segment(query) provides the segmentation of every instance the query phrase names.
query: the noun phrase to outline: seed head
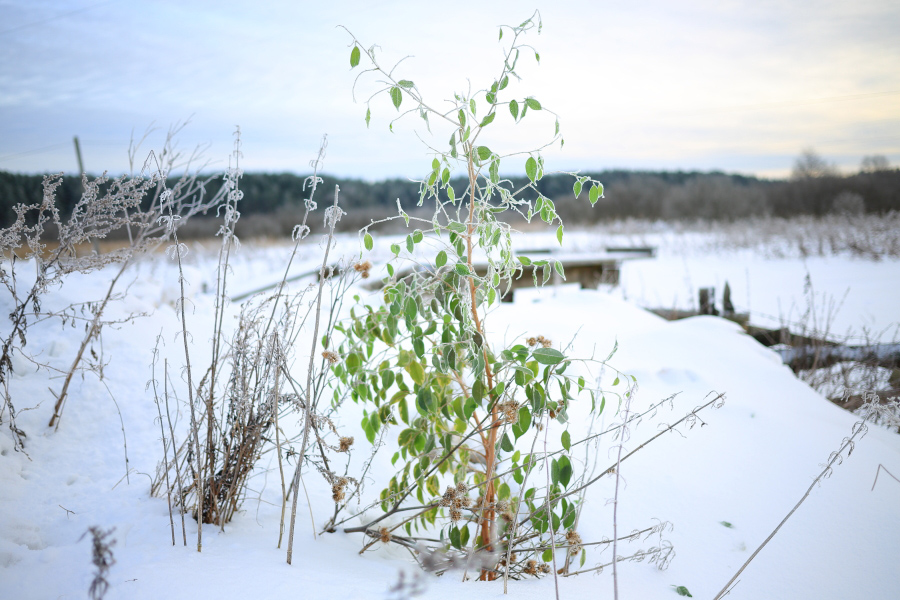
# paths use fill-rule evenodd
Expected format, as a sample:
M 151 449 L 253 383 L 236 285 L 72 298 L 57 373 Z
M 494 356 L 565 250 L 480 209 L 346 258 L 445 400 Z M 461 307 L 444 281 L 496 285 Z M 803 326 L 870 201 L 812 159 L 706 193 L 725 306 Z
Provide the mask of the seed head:
M 353 265 L 354 270 L 360 273 L 361 277 L 364 279 L 368 278 L 370 274 L 369 272 L 372 267 L 371 261 L 365 260 L 367 261 L 360 262 Z
M 448 486 L 440 501 L 440 506 L 445 507 L 452 505 L 456 497 L 456 490 L 454 487 Z
M 380 541 L 386 544 L 390 542 L 392 538 L 392 534 L 386 527 L 382 527 L 379 533 Z
M 333 500 L 336 502 L 343 500 L 345 496 L 344 489 L 348 484 L 349 480 L 344 477 L 340 477 L 333 481 L 332 490 Z
M 335 502 L 339 502 L 344 499 L 345 495 L 343 487 L 337 484 L 332 484 L 332 497 Z
M 462 511 L 456 508 L 451 508 L 449 512 L 450 513 L 450 517 L 452 522 L 456 522 L 460 520 L 462 517 Z
M 335 352 L 330 350 L 322 351 L 322 356 L 328 363 L 332 365 L 338 363 L 340 360 L 340 356 Z
M 351 437 L 341 437 L 339 441 L 340 445 L 339 446 L 339 452 L 348 452 L 350 448 L 354 442 L 354 437 L 350 436 Z
M 576 555 L 581 549 L 582 540 L 579 534 L 573 529 L 567 532 L 565 537 L 569 545 L 569 555 Z
M 497 407 L 505 421 L 510 424 L 517 424 L 519 417 L 519 411 L 520 407 L 517 402 L 511 400 L 499 403 Z

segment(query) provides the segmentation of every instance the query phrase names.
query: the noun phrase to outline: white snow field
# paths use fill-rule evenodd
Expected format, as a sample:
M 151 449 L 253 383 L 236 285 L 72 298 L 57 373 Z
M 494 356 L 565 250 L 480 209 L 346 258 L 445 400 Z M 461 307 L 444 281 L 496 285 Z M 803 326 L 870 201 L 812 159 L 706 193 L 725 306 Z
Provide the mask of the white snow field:
M 637 410 L 677 393 L 671 403 L 633 429 L 625 448 L 634 448 L 719 392 L 727 396 L 722 408 L 704 410 L 695 426 L 667 433 L 622 464 L 618 523 L 620 534 L 666 521 L 675 527 L 663 535 L 677 553 L 665 572 L 646 562 L 621 562 L 617 578 L 621 599 L 677 599 L 676 586 L 685 586 L 695 598 L 712 598 L 796 504 L 859 419 L 822 398 L 733 323 L 712 316 L 667 322 L 636 305 L 692 305 L 695 288 L 730 281 L 738 306 L 776 317 L 793 303 L 802 310 L 804 269 L 809 269 L 816 291 L 840 297 L 850 288 L 836 327 L 886 327 L 900 320 L 900 260 L 867 261 L 841 256 L 817 259 L 768 259 L 745 249 L 708 256 L 689 249 L 661 245 L 659 258 L 626 263 L 619 291 L 580 290 L 572 286 L 516 291 L 516 302 L 495 307 L 486 320 L 494 344 L 541 333 L 570 356 L 605 356 L 619 343 L 610 365 L 636 378 L 639 388 L 631 410 Z M 117 316 L 143 311 L 150 315 L 103 332 L 104 381 L 89 373 L 77 378 L 57 432 L 47 427 L 60 378 L 18 357 L 9 387 L 26 437 L 26 453 L 16 452 L 4 418 L 0 436 L 0 599 L 84 599 L 94 575 L 88 527 L 116 528 L 107 599 L 216 598 L 397 598 L 388 591 L 403 571 L 408 581 L 418 570 L 408 554 L 378 544 L 361 556 L 362 536 L 312 531 L 310 510 L 319 530 L 333 510 L 330 486 L 312 470 L 305 475 L 311 504 L 301 495 L 294 563 L 286 565 L 284 549 L 277 549 L 281 488 L 273 451 L 264 456 L 241 512 L 223 530 L 204 525 L 203 553 L 196 552 L 196 522 L 187 517 L 187 548 L 183 544 L 176 514 L 176 543 L 173 547 L 166 499 L 149 496 L 150 479 L 161 456 L 160 431 L 152 391 L 146 390 L 155 338 L 162 333 L 161 349 L 177 379 L 183 359 L 175 308 L 178 280 L 172 263 L 161 256 L 140 264 L 123 299 L 112 308 Z M 900 478 L 900 434 L 874 425 L 856 447 L 812 493 L 741 575 L 729 599 L 895 599 L 900 597 L 900 483 L 882 473 L 872 490 L 879 464 Z M 208 358 L 215 282 L 213 251 L 194 245 L 187 259 L 189 321 L 195 365 Z M 233 295 L 279 280 L 288 249 L 284 245 L 246 245 L 234 258 Z M 84 329 L 51 319 L 29 329 L 26 350 L 61 370 L 69 366 Z M 503 598 L 503 582 L 462 582 L 463 572 L 452 571 L 441 577 L 422 576 L 423 599 Z M 586 542 L 612 537 L 612 477 L 590 488 L 578 532 Z M 45 298 L 45 310 L 100 297 L 109 276 L 109 270 L 84 277 L 75 275 Z M 560 599 L 613 598 L 612 570 L 559 579 Z M 353 464 L 362 464 L 369 452 L 360 424 L 361 408 L 349 401 L 335 419 L 342 435 L 354 435 Z M 553 576 L 509 582 L 509 598 L 542 599 L 555 597 Z M 374 499 L 393 470 L 384 448 L 367 479 L 364 503 Z M 567 250 L 592 249 L 605 242 L 597 233 L 566 234 Z M 571 408 L 572 440 L 586 430 L 588 405 Z M 659 543 L 657 536 L 619 546 L 623 557 Z M 321 254 L 310 244 L 295 272 L 313 267 Z M 611 551 L 589 551 L 586 567 L 611 561 Z M 607 426 L 617 420 L 615 400 L 609 400 L 599 420 Z M 355 252 L 356 238 L 339 243 L 338 251 Z M 309 340 L 301 338 L 298 356 L 308 355 Z M 604 461 L 613 441 L 594 450 Z M 9 312 L 11 298 L 0 295 L 2 314 Z M 378 294 L 359 290 L 366 302 L 376 302 Z M 24 277 L 35 270 L 22 262 L 16 266 Z M 526 239 L 533 248 L 544 244 L 540 235 Z M 560 430 L 551 428 L 549 439 L 558 444 Z M 299 416 L 287 426 L 295 432 L 301 427 Z M 602 383 L 613 390 L 609 368 Z

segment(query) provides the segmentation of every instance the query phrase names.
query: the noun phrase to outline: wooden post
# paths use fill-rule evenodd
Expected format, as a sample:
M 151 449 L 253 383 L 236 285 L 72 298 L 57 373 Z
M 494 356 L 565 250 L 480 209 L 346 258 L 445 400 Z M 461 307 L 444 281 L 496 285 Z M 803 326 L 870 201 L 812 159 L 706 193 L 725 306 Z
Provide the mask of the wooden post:
M 85 173 L 79 139 L 77 135 L 74 138 L 74 143 L 79 172 L 79 176 L 83 178 Z M 100 254 L 99 242 L 97 238 L 92 238 L 92 247 L 95 254 Z M 82 194 L 84 191 L 83 186 L 82 188 Z
M 715 307 L 715 288 L 699 288 L 699 314 L 704 315 L 718 315 L 718 312 Z

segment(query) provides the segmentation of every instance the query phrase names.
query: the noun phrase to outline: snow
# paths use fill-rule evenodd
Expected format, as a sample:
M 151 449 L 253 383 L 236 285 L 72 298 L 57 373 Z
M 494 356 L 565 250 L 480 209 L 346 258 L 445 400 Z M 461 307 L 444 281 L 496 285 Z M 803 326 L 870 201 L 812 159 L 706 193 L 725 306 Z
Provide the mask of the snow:
M 724 406 L 699 412 L 702 423 L 665 434 L 622 464 L 618 527 L 625 533 L 667 520 L 675 527 L 665 535 L 677 554 L 665 572 L 645 562 L 619 564 L 619 593 L 622 598 L 677 598 L 673 586 L 686 586 L 695 598 L 712 598 L 798 501 L 859 418 L 824 400 L 735 324 L 710 316 L 668 322 L 638 307 L 692 303 L 695 288 L 730 281 L 739 311 L 745 296 L 753 319 L 803 301 L 803 277 L 808 269 L 817 291 L 838 296 L 850 288 L 834 329 L 867 323 L 878 329 L 896 323 L 900 260 L 874 262 L 851 258 L 771 259 L 746 249 L 706 256 L 688 242 L 681 249 L 661 243 L 658 258 L 627 261 L 621 287 L 612 293 L 562 286 L 516 292 L 516 302 L 492 309 L 485 322 L 496 344 L 525 335 L 545 335 L 570 355 L 604 357 L 618 344 L 610 365 L 638 381 L 632 412 L 676 394 L 673 401 L 633 429 L 625 447 L 632 449 L 719 392 L 727 394 Z M 205 525 L 203 553 L 196 553 L 196 523 L 187 517 L 188 547 L 183 547 L 176 514 L 176 546 L 172 545 L 166 500 L 149 496 L 149 482 L 161 454 L 157 409 L 145 384 L 150 378 L 151 351 L 159 334 L 172 371 L 181 363 L 181 341 L 174 303 L 178 295 L 177 271 L 162 255 L 140 264 L 124 299 L 112 308 L 119 317 L 135 311 L 153 314 L 104 331 L 102 355 L 107 362 L 103 383 L 91 374 L 77 378 L 57 432 L 46 427 L 60 380 L 17 356 L 10 390 L 20 412 L 19 426 L 28 433 L 26 455 L 15 451 L 5 423 L 0 438 L 0 599 L 84 598 L 93 577 L 88 527 L 115 528 L 109 599 L 287 597 L 386 598 L 402 570 L 408 579 L 417 571 L 407 554 L 378 547 L 360 556 L 361 536 L 341 533 L 313 535 L 309 510 L 320 528 L 333 509 L 330 486 L 312 472 L 305 477 L 311 505 L 301 496 L 294 564 L 287 566 L 283 549 L 277 549 L 280 485 L 272 452 L 264 456 L 241 513 L 221 531 Z M 874 425 L 849 457 L 811 495 L 743 573 L 730 598 L 893 599 L 900 589 L 900 511 L 900 484 L 886 476 L 871 490 L 878 464 L 900 476 L 900 435 Z M 200 365 L 207 357 L 215 283 L 212 250 L 193 246 L 186 272 L 193 359 Z M 279 280 L 289 247 L 248 245 L 235 256 L 233 295 Z M 71 363 L 84 327 L 48 321 L 30 329 L 27 349 L 62 370 Z M 585 541 L 612 536 L 612 478 L 592 486 L 579 531 Z M 462 572 L 451 572 L 440 578 L 424 576 L 427 598 L 501 598 L 502 583 L 461 582 Z M 87 276 L 74 276 L 45 299 L 45 309 L 102 296 L 110 270 Z M 560 598 L 612 597 L 611 568 L 601 573 L 559 579 Z M 366 458 L 359 407 L 351 406 L 336 419 L 342 434 L 356 436 L 354 465 Z M 552 598 L 553 578 L 509 582 L 511 598 Z M 570 251 L 598 250 L 601 241 L 590 233 L 566 234 Z M 392 472 L 385 449 L 366 488 L 369 499 L 380 490 L 378 479 Z M 572 440 L 587 429 L 587 405 L 571 408 Z M 615 394 L 609 393 L 599 422 L 607 426 L 617 421 Z M 320 253 L 312 244 L 291 272 L 304 272 Z M 622 556 L 657 543 L 656 538 L 619 546 Z M 339 242 L 337 253 L 352 253 L 359 243 L 353 237 Z M 609 560 L 610 552 L 589 554 L 586 567 Z M 128 479 L 119 413 L 127 436 Z M 608 367 L 602 381 L 611 392 L 614 375 Z M 558 444 L 560 428 L 550 430 L 550 445 Z M 372 302 L 378 295 L 360 289 L 355 292 Z M 0 303 L 6 312 L 12 300 L 2 295 Z M 539 235 L 527 243 L 541 247 Z

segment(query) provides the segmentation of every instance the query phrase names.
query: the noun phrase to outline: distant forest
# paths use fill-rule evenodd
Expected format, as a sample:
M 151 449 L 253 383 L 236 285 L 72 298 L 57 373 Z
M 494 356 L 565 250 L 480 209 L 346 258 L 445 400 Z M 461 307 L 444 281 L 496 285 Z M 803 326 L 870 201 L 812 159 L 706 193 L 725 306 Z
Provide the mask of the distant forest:
M 900 210 L 900 169 L 889 169 L 884 163 L 852 175 L 840 176 L 812 155 L 799 158 L 791 178 L 784 180 L 765 180 L 747 176 L 696 172 L 653 172 L 617 170 L 585 173 L 605 184 L 605 196 L 591 209 L 586 192 L 576 201 L 573 194 L 571 176 L 547 175 L 538 184 L 539 192 L 554 201 L 560 214 L 570 226 L 629 218 L 652 220 L 716 220 L 727 221 L 760 216 L 787 217 L 802 215 L 822 216 L 833 213 L 882 214 Z M 302 201 L 310 192 L 303 190 L 305 176 L 290 174 L 245 173 L 239 184 L 244 195 L 240 208 L 242 216 L 238 233 L 247 236 L 278 236 L 288 234 L 302 209 Z M 337 178 L 325 175 L 316 197 L 319 205 L 330 201 L 335 183 L 341 187 L 340 204 L 348 214 L 340 223 L 344 230 L 353 230 L 376 219 L 395 214 L 398 199 L 406 212 L 416 214 L 420 185 L 410 181 L 395 179 L 372 183 L 354 179 Z M 0 227 L 8 227 L 15 220 L 14 205 L 40 203 L 43 176 L 17 174 L 0 171 Z M 80 177 L 66 176 L 56 195 L 57 206 L 64 215 L 70 212 L 81 193 Z M 215 231 L 215 225 L 201 218 L 185 233 L 202 236 Z M 450 181 L 458 198 L 463 194 L 467 181 L 460 179 Z M 507 185 L 517 190 L 527 180 L 513 177 Z M 213 179 L 207 186 L 208 193 L 215 193 L 222 179 Z M 427 200 L 421 213 L 431 214 Z

